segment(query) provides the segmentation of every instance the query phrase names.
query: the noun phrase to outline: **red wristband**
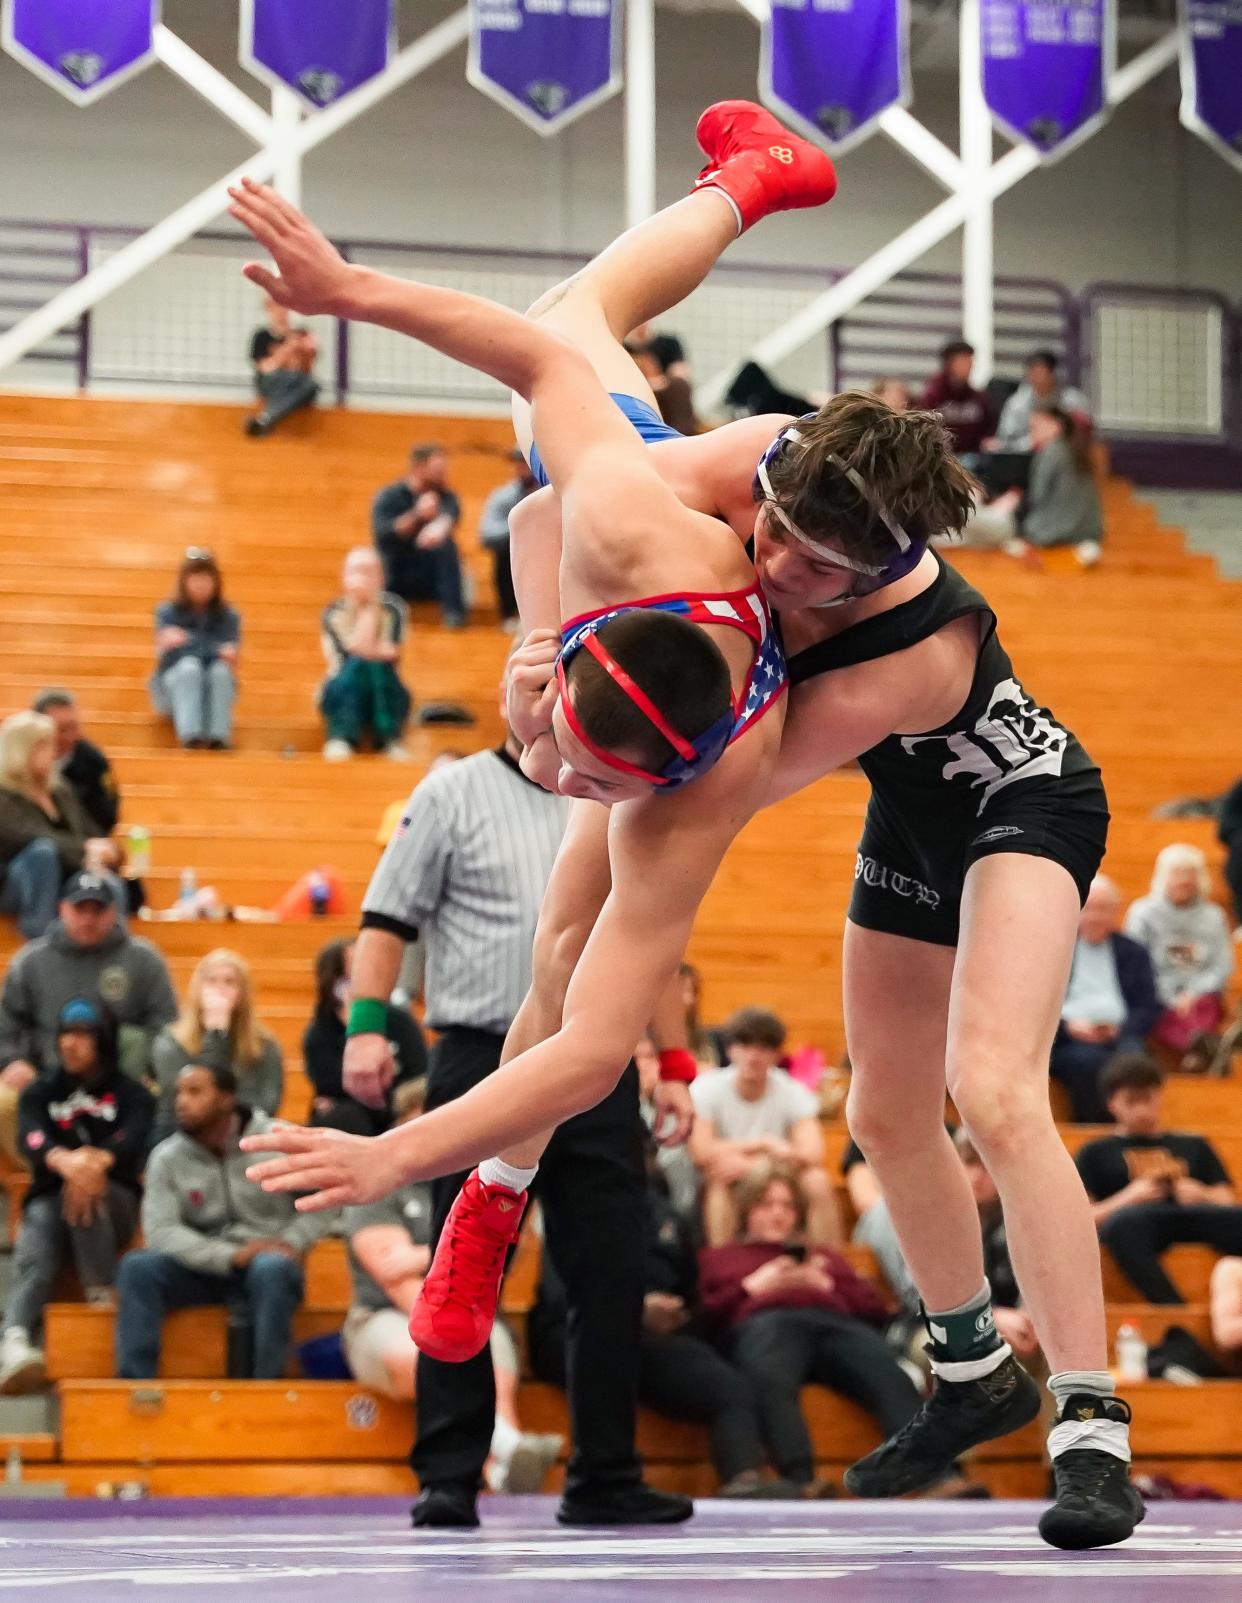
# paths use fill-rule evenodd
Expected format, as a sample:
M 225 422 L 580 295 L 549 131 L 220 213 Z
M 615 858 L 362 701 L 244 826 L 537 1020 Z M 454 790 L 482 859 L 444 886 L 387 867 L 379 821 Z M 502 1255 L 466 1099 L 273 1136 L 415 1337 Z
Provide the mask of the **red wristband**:
M 659 1055 L 659 1077 L 662 1082 L 672 1082 L 691 1083 L 697 1076 L 697 1063 L 692 1053 L 682 1048 L 660 1050 Z

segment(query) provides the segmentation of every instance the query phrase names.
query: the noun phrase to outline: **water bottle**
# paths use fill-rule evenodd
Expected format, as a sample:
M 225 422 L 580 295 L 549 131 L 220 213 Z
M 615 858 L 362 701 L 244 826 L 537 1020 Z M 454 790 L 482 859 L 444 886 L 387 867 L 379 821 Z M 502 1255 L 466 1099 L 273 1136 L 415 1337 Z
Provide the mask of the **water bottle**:
M 325 916 L 328 912 L 331 893 L 331 887 L 325 874 L 320 870 L 315 870 L 308 877 L 308 895 L 311 914 L 316 917 Z
M 135 878 L 141 878 L 149 872 L 151 864 L 151 836 L 146 826 L 134 825 L 127 831 L 129 872 Z
M 180 876 L 180 887 L 178 900 L 183 903 L 192 901 L 197 896 L 198 884 L 195 869 L 188 867 L 182 869 Z
M 1116 1339 L 1115 1359 L 1118 1379 L 1123 1382 L 1136 1382 L 1148 1379 L 1148 1347 L 1137 1326 L 1127 1323 L 1119 1328 Z

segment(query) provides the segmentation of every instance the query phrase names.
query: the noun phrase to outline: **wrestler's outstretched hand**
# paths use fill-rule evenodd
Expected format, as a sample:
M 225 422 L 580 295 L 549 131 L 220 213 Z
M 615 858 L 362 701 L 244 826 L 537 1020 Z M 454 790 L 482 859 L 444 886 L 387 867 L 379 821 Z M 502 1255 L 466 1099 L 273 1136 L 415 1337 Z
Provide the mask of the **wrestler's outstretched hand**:
M 242 224 L 269 253 L 280 273 L 276 274 L 260 263 L 251 262 L 242 267 L 245 276 L 281 305 L 306 315 L 335 311 L 353 271 L 322 232 L 271 187 L 243 177 L 239 186 L 229 187 L 229 214 Z
M 333 1207 L 374 1202 L 415 1177 L 406 1173 L 390 1143 L 382 1137 L 363 1137 L 331 1129 L 277 1124 L 265 1133 L 242 1138 L 241 1147 L 245 1152 L 281 1154 L 247 1168 L 247 1177 L 269 1192 L 303 1192 L 294 1203 L 299 1212 L 317 1211 Z

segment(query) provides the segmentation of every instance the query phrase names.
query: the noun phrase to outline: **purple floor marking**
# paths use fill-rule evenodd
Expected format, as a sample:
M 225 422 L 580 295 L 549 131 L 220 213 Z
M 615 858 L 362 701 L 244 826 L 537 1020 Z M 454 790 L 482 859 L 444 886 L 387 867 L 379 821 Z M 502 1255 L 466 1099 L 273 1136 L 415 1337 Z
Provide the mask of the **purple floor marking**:
M 260 1603 L 338 1603 L 365 1595 L 365 1603 L 490 1603 L 700 1603 L 706 1596 L 727 1603 L 779 1598 L 787 1603 L 1081 1603 L 1087 1585 L 1094 1603 L 1235 1603 L 1242 1594 L 1242 1504 L 1166 1504 L 1153 1507 L 1135 1539 L 1121 1547 L 1084 1554 L 1060 1554 L 1038 1541 L 1035 1504 L 732 1505 L 702 1502 L 692 1523 L 665 1531 L 583 1532 L 557 1528 L 551 1498 L 487 1499 L 479 1532 L 413 1533 L 403 1501 L 170 1501 L 133 1505 L 65 1503 L 37 1508 L 0 1504 L 0 1600 L 89 1598 L 91 1603 L 223 1599 L 248 1586 Z

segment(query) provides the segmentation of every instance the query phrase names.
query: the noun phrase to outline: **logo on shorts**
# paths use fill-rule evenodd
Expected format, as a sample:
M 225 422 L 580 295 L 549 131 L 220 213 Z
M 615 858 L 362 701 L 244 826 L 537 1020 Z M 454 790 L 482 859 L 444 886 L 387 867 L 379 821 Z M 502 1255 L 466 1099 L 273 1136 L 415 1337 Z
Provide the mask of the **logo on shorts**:
M 901 737 L 902 750 L 912 756 L 929 743 L 941 742 L 946 759 L 940 775 L 947 782 L 963 779 L 980 792 L 978 814 L 994 794 L 1014 782 L 1044 775 L 1060 776 L 1070 734 L 1045 710 L 1036 706 L 1016 679 L 1009 678 L 993 686 L 987 707 L 969 734 L 957 730 L 946 736 L 928 735 Z
M 911 876 L 900 873 L 880 863 L 876 859 L 859 853 L 856 858 L 855 879 L 860 879 L 870 888 L 886 890 L 904 899 L 914 899 L 917 906 L 925 906 L 934 911 L 938 908 L 941 900 L 939 893 Z
M 1025 832 L 1020 828 L 1015 826 L 995 826 L 980 834 L 971 841 L 972 846 L 984 844 L 1001 839 L 1018 836 Z
M 981 1335 L 991 1333 L 995 1328 L 992 1310 L 989 1308 L 982 1311 L 977 1317 L 975 1323 L 975 1331 Z

